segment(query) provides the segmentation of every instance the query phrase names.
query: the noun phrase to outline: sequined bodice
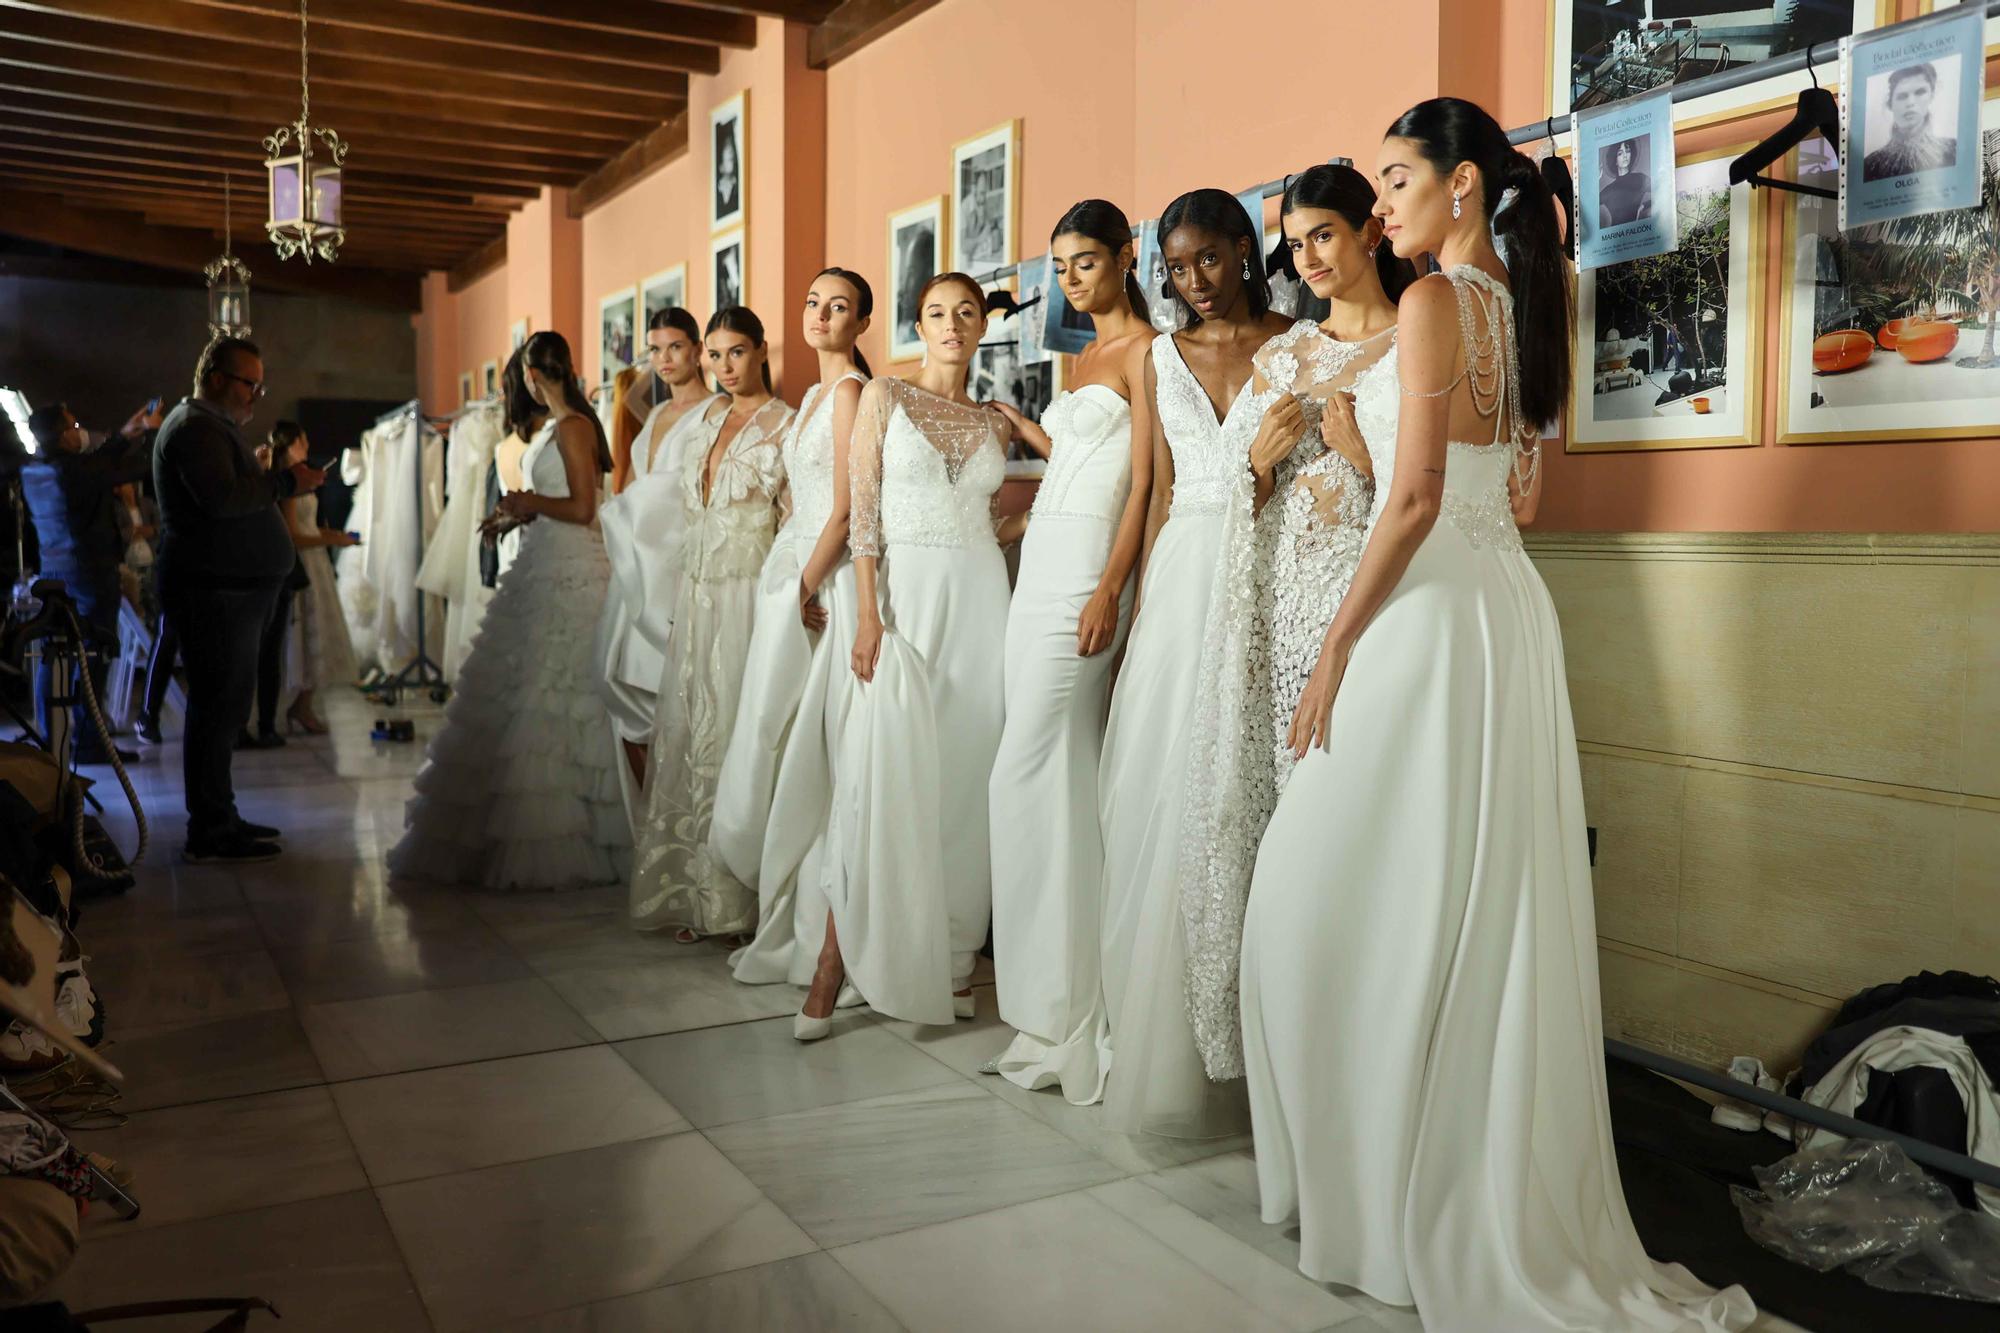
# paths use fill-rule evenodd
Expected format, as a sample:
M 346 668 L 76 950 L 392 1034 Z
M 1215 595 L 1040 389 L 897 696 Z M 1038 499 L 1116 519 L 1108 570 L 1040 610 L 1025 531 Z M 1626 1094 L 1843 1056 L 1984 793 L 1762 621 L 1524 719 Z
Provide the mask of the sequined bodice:
M 1157 410 L 1175 469 L 1170 516 L 1222 513 L 1241 470 L 1259 419 L 1257 397 L 1246 390 L 1239 392 L 1222 420 L 1218 421 L 1209 396 L 1184 359 L 1172 334 L 1163 334 L 1153 342 Z
M 1036 517 L 1083 517 L 1117 522 L 1122 514 L 1131 486 L 1131 408 L 1124 398 L 1109 386 L 1097 384 L 1059 395 L 1044 412 L 1041 423 L 1052 444 L 1051 456 L 1031 510 Z
M 785 484 L 781 442 L 793 412 L 776 398 L 759 408 L 729 441 L 717 463 L 704 501 L 703 486 L 708 459 L 730 411 L 726 399 L 705 408 L 684 445 L 681 497 L 685 525 L 682 550 L 683 577 L 698 582 L 713 579 L 755 577 L 777 531 L 778 498 Z
M 784 468 L 792 493 L 792 514 L 786 529 L 809 543 L 817 541 L 832 512 L 834 501 L 834 394 L 823 392 L 825 386 L 816 383 L 808 391 L 783 442 Z M 851 373 L 836 382 L 836 387 L 850 379 L 866 382 L 863 376 Z
M 851 498 L 851 549 L 857 557 L 879 556 L 887 545 L 966 547 L 995 543 L 991 503 L 1005 476 L 1004 423 L 991 411 L 945 399 L 897 378 L 874 379 L 863 393 L 850 451 Z

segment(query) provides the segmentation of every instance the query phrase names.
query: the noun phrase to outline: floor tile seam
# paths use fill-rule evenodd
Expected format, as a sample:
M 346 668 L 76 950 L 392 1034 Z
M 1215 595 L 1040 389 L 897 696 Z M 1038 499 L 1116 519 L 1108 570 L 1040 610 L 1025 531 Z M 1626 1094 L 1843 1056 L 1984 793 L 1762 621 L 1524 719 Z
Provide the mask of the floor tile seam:
M 680 1128 L 608 1140 L 583 1146 L 511 1157 L 475 1166 L 465 1166 L 391 1180 L 378 1180 L 357 1147 L 364 1175 L 369 1181 L 369 1188 L 378 1193 L 383 1190 L 516 1167 L 587 1152 L 670 1139 L 697 1132 L 691 1124 L 685 1124 Z M 348 1125 L 348 1132 L 352 1138 L 352 1127 Z
M 118 1040 L 133 1042 L 163 1036 L 213 1024 L 253 1018 L 276 1013 L 286 1012 L 295 1008 L 287 992 L 284 1003 L 219 1015 L 207 1015 L 185 1022 L 144 1025 L 122 1032 Z M 105 1007 L 109 1022 L 114 1024 L 120 1021 L 118 1016 L 123 1010 L 115 1004 L 107 1002 Z M 115 1001 L 117 997 L 113 995 L 110 1000 Z
M 877 1234 L 835 1245 L 829 1245 L 821 1241 L 802 1222 L 792 1219 L 795 1224 L 818 1244 L 822 1251 L 837 1257 L 839 1250 L 866 1244 L 931 1228 L 950 1225 L 1014 1208 L 1023 1208 L 1073 1194 L 1084 1194 L 1091 1190 L 1134 1177 L 1122 1174 L 1115 1179 L 1103 1180 L 1056 1190 L 1049 1193 L 978 1208 L 951 1217 L 916 1223 L 908 1226 L 896 1227 Z M 1174 1251 L 1174 1258 L 1183 1266 L 1192 1262 Z M 1117 1169 L 1115 1164 L 1106 1163 Z M 881 1299 L 880 1294 L 871 1292 Z M 1115 1210 L 1106 1210 L 1115 1214 Z
M 326 1079 L 323 1069 L 317 1081 L 283 1084 L 250 1092 L 222 1094 L 214 1097 L 203 1097 L 171 1102 L 129 1110 L 113 1108 L 128 1119 L 157 1112 L 218 1105 L 222 1103 L 247 1097 L 270 1095 L 316 1087 L 332 1088 L 333 1082 Z M 315 1066 L 318 1059 L 314 1056 Z
M 514 962 L 519 964 L 531 977 L 541 976 L 514 946 L 483 920 L 449 926 L 406 927 L 375 930 L 350 936 L 293 944 L 267 943 L 266 950 L 275 956 L 280 953 L 294 954 L 310 950 L 400 937 L 409 939 L 440 938 L 472 927 L 482 932 Z M 486 981 L 437 986 L 419 986 L 416 990 L 444 990 L 461 989 L 468 985 L 504 984 L 499 982 Z M 358 996 L 353 999 L 379 998 L 379 996 Z M 312 1003 L 338 1003 L 343 1001 L 331 1000 Z M 384 992 L 384 995 L 410 992 Z M 517 977 L 510 980 L 523 980 L 529 977 Z M 265 929 L 258 921 L 260 933 Z
M 433 1309 L 416 1275 L 417 1271 L 408 1248 L 381 1198 L 378 1187 L 371 1185 L 363 1190 L 379 1218 L 401 1264 L 411 1292 L 415 1297 L 426 1324 L 435 1333 L 441 1326 L 437 1312 Z
M 292 1206 L 360 1195 L 374 1195 L 375 1187 L 368 1183 L 367 1173 L 356 1152 L 356 1163 L 361 1172 L 362 1182 L 322 1193 L 308 1193 L 285 1199 L 228 1207 L 187 1217 L 177 1217 L 144 1226 L 127 1227 L 120 1221 L 109 1221 L 100 1226 L 86 1223 L 81 1230 L 81 1239 L 87 1243 L 94 1235 L 108 1238 L 149 1235 L 180 1227 L 199 1224 Z M 146 1200 L 144 1180 L 134 1182 L 143 1217 Z M 399 1255 L 408 1274 L 408 1256 L 401 1253 L 399 1246 Z
M 466 1067 L 565 1051 L 613 1045 L 593 1029 L 591 1037 L 567 1044 L 551 1046 L 538 1046 L 532 1049 L 437 1064 L 422 1064 L 401 1069 L 387 1070 L 338 1078 L 327 1077 L 324 1085 L 330 1088 L 358 1082 Z M 347 1001 L 330 1003 L 354 1003 Z

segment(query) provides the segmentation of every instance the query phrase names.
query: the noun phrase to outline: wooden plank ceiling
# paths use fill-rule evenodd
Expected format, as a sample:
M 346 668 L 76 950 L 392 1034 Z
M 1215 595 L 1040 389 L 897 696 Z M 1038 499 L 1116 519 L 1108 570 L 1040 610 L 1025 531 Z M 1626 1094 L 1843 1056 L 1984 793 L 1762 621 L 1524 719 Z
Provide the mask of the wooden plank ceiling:
M 936 0 L 324 0 L 310 5 L 312 123 L 335 129 L 351 147 L 344 182 L 347 241 L 335 266 L 278 263 L 261 230 L 266 194 L 261 138 L 299 113 L 297 0 L 0 0 L 0 231 L 86 252 L 194 270 L 221 249 L 224 173 L 234 194 L 234 240 L 258 284 L 355 293 L 412 305 L 420 273 L 492 261 L 509 215 L 547 186 L 568 186 L 584 201 L 604 197 L 633 176 L 686 151 L 689 77 L 716 73 L 724 51 L 754 46 L 759 16 L 811 24 L 815 59 L 835 59 Z

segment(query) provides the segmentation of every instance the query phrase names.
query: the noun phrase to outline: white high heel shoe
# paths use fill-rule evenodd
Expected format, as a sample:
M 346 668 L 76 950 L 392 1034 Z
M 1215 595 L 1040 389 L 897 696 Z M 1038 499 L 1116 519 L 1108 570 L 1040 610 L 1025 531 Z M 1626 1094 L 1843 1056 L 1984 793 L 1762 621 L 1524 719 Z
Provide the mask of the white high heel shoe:
M 794 1036 L 797 1041 L 808 1042 L 819 1040 L 829 1035 L 831 1030 L 831 1016 L 816 1018 L 808 1016 L 802 1010 L 794 1016 Z
M 954 1017 L 961 1020 L 972 1019 L 976 1017 L 976 1007 L 975 996 L 972 992 L 963 995 L 953 994 Z

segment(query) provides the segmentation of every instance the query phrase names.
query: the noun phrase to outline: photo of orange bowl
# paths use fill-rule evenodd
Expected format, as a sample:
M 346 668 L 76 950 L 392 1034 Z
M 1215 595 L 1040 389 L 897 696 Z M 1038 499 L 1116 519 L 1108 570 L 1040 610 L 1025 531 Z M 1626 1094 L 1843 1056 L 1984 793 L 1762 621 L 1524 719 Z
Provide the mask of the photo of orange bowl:
M 1711 410 L 1711 400 L 1706 396 L 1699 396 L 1691 399 L 1691 404 L 1695 413 L 1701 415 L 1709 414 Z
M 1910 363 L 1924 363 L 1936 361 L 1949 355 L 1956 345 L 1960 331 L 1955 324 L 1940 322 L 1906 322 L 1897 334 L 1895 350 Z
M 1907 317 L 1891 320 L 1882 326 L 1876 336 L 1877 344 L 1884 350 L 1896 350 L 1901 332 L 1912 320 Z
M 1858 328 L 1828 332 L 1815 339 L 1812 350 L 1814 372 L 1820 374 L 1832 374 L 1852 371 L 1868 361 L 1875 347 L 1875 337 Z

